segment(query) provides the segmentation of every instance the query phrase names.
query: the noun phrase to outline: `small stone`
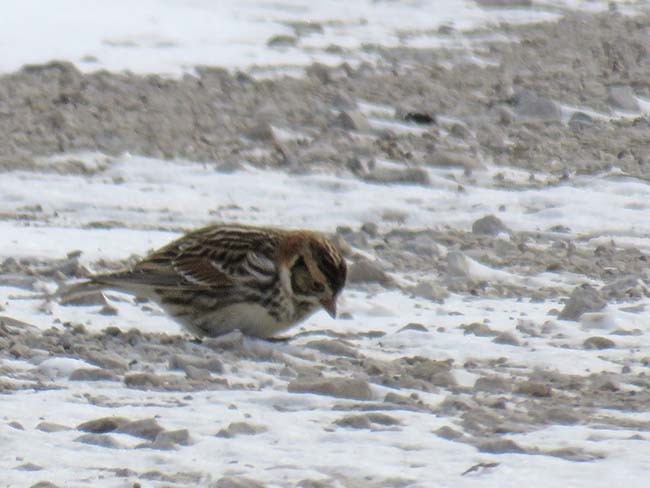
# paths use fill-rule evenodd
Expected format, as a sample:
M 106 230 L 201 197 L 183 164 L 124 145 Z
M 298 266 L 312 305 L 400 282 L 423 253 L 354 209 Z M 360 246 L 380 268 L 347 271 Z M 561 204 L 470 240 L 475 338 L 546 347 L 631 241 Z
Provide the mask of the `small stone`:
M 43 432 L 52 433 L 64 431 L 71 430 L 71 428 L 60 424 L 48 422 L 40 422 L 35 428 Z
M 330 83 L 333 79 L 332 73 L 332 69 L 328 66 L 322 63 L 316 62 L 306 68 L 305 72 L 309 78 L 317 80 L 324 84 Z M 360 113 L 353 110 L 348 113 Z
M 440 437 L 447 440 L 455 440 L 463 437 L 463 433 L 456 430 L 448 426 L 443 426 L 436 430 L 434 433 Z
M 338 377 L 340 378 L 333 378 L 323 379 L 319 378 L 313 379 L 303 379 L 299 378 L 290 382 L 287 389 L 291 393 L 310 393 L 350 399 L 363 400 L 370 400 L 372 397 L 372 392 L 369 384 L 366 380 L 358 378 L 358 379 Z
M 123 417 L 105 417 L 88 421 L 78 425 L 76 428 L 81 431 L 98 434 L 101 434 L 114 431 L 123 425 L 129 423 L 129 420 Z
M 608 338 L 600 336 L 594 336 L 590 337 L 583 342 L 583 347 L 586 349 L 596 349 L 598 350 L 614 348 L 617 346 L 614 341 Z
M 114 316 L 118 315 L 118 309 L 112 305 L 108 303 L 107 303 L 99 310 L 99 314 L 106 316 Z
M 40 481 L 30 486 L 32 487 L 29 488 L 60 488 L 56 485 L 48 481 Z
M 186 428 L 173 431 L 168 431 L 164 430 L 158 434 L 150 446 L 151 448 L 163 450 L 169 450 L 174 449 L 176 445 L 182 445 L 186 446 L 191 444 L 189 432 Z
M 425 186 L 430 184 L 430 179 L 426 170 L 418 167 L 412 167 L 408 168 L 377 168 L 363 175 L 363 178 L 367 181 L 386 184 L 412 184 Z
M 85 434 L 78 437 L 74 440 L 77 442 L 94 445 L 102 447 L 109 448 L 121 449 L 123 446 L 111 436 L 107 434 Z
M 399 333 L 405 331 L 427 332 L 428 332 L 428 329 L 423 324 L 417 323 L 410 323 L 396 331 Z
M 409 111 L 404 114 L 403 119 L 407 122 L 412 122 L 416 124 L 423 125 L 431 125 L 436 123 L 436 119 L 435 115 L 429 113 L 416 111 Z
M 43 469 L 43 467 L 32 463 L 25 463 L 15 468 L 16 470 L 33 472 L 34 471 L 39 471 Z
M 483 7 L 498 8 L 528 7 L 532 6 L 532 0 L 476 0 L 477 4 Z
M 527 382 L 520 383 L 517 387 L 515 392 L 520 393 L 534 397 L 540 398 L 549 397 L 552 395 L 552 389 L 547 385 L 542 383 L 530 381 L 525 381 Z
M 564 308 L 557 317 L 561 319 L 577 321 L 584 312 L 596 312 L 602 310 L 608 304 L 602 297 L 599 291 L 588 284 L 584 284 L 575 288 L 572 293 Z
M 485 324 L 476 322 L 469 324 L 463 324 L 458 327 L 463 330 L 465 335 L 474 335 L 480 337 L 491 337 L 498 336 L 499 332 L 495 331 Z
M 437 284 L 427 281 L 422 281 L 407 290 L 415 296 L 439 303 L 443 303 L 445 299 L 449 296 L 449 292 L 443 287 Z
M 482 164 L 477 159 L 468 157 L 462 153 L 440 150 L 435 150 L 426 161 L 428 165 L 439 167 L 458 167 L 462 168 L 466 171 L 482 168 Z
M 507 393 L 511 391 L 512 387 L 511 380 L 507 380 L 503 378 L 494 376 L 485 377 L 481 377 L 476 380 L 474 386 L 474 390 L 492 393 Z
M 219 431 L 216 435 L 217 437 L 228 438 L 232 438 L 236 436 L 243 435 L 254 435 L 262 433 L 268 431 L 267 427 L 260 425 L 251 424 L 246 422 L 232 422 L 228 427 Z
M 229 476 L 220 478 L 213 486 L 215 488 L 265 488 L 266 485 L 246 477 L 239 476 L 235 477 Z
M 514 453 L 523 453 L 526 451 L 513 441 L 508 439 L 489 439 L 478 443 L 477 447 L 480 452 L 491 453 L 495 454 Z
M 360 354 L 353 348 L 352 344 L 341 340 L 319 340 L 315 341 L 311 341 L 304 346 L 315 349 L 327 354 L 353 358 L 357 358 Z
M 347 280 L 349 284 L 358 283 L 378 283 L 384 285 L 388 285 L 393 282 L 392 278 L 375 262 L 364 258 L 361 258 L 349 267 L 348 272 Z
M 165 384 L 164 379 L 157 375 L 150 373 L 133 373 L 125 376 L 124 381 L 125 385 L 130 388 L 146 389 L 155 388 L 160 388 Z
M 272 47 L 291 47 L 296 45 L 298 40 L 296 37 L 288 35 L 275 35 L 268 39 L 267 46 Z
M 25 430 L 21 423 L 20 423 L 16 421 L 12 421 L 7 423 L 8 426 L 14 429 L 23 431 Z
M 369 429 L 373 428 L 373 424 L 377 424 L 383 426 L 394 426 L 402 424 L 399 420 L 389 415 L 375 412 L 370 413 L 354 415 L 347 415 L 333 422 L 338 426 L 359 429 Z
M 608 89 L 608 102 L 616 109 L 632 112 L 639 112 L 640 110 L 638 100 L 633 90 L 630 86 L 610 86 Z
M 141 438 L 153 441 L 164 430 L 153 417 L 152 418 L 144 419 L 135 421 L 131 421 L 118 426 L 115 432 L 131 435 L 135 437 Z
M 73 381 L 113 381 L 117 380 L 117 376 L 111 371 L 105 369 L 99 368 L 80 368 L 75 370 L 70 374 L 69 379 Z
M 523 119 L 531 119 L 545 121 L 560 121 L 562 117 L 561 107 L 554 100 L 539 96 L 533 92 L 528 90 L 523 90 L 514 96 L 515 108 L 515 112 L 517 116 Z
M 492 340 L 493 343 L 509 345 L 515 346 L 519 346 L 520 344 L 519 340 L 517 339 L 515 335 L 509 332 L 503 332 L 498 335 Z
M 367 118 L 360 112 L 356 110 L 350 110 L 348 111 L 344 111 L 340 113 L 337 119 L 338 124 L 345 129 L 350 130 L 362 132 L 370 132 L 372 128 Z
M 62 297 L 59 302 L 61 305 L 68 306 L 81 306 L 100 305 L 105 306 L 109 304 L 102 292 L 97 290 L 91 290 L 89 291 L 80 291 L 67 294 L 64 290 L 62 293 Z
M 495 236 L 501 233 L 509 233 L 510 231 L 506 225 L 497 217 L 493 215 L 489 215 L 476 220 L 472 225 L 472 233 L 478 235 L 488 235 Z

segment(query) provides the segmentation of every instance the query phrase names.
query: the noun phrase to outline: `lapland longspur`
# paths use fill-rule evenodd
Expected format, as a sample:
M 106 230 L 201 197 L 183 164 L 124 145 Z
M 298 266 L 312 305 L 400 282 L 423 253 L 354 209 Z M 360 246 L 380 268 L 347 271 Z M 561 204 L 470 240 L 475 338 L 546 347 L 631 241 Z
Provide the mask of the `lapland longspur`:
M 127 271 L 94 276 L 88 284 L 94 287 L 112 289 L 146 297 L 156 302 L 168 313 L 193 333 L 202 336 L 217 336 L 237 329 L 246 335 L 268 338 L 301 322 L 322 307 L 332 316 L 336 317 L 336 300 L 346 281 L 346 263 L 336 247 L 321 234 L 303 230 L 286 230 L 239 225 L 212 225 L 192 232 L 157 250 Z

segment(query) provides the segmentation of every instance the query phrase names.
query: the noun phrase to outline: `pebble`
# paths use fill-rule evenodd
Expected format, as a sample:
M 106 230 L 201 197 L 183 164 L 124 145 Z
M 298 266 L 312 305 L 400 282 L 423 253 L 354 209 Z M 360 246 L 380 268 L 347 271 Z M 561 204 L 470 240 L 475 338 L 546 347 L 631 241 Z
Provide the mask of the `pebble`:
M 478 235 L 486 235 L 495 236 L 501 233 L 509 233 L 510 231 L 506 225 L 497 217 L 493 215 L 487 215 L 475 221 L 472 225 L 472 233 Z
M 346 427 L 358 429 L 369 429 L 376 428 L 375 424 L 383 427 L 400 425 L 401 423 L 397 418 L 383 413 L 373 412 L 369 413 L 354 415 L 347 415 L 335 421 L 334 424 L 341 427 Z
M 354 110 L 348 110 L 340 113 L 337 119 L 338 124 L 345 129 L 360 132 L 370 132 L 372 128 L 367 118 L 360 111 Z
M 358 378 L 346 378 L 340 377 L 324 379 L 320 378 L 313 379 L 299 378 L 290 382 L 288 386 L 287 391 L 291 393 L 310 393 L 357 400 L 370 400 L 372 397 L 372 392 L 369 384 L 366 380 Z
M 531 381 L 526 381 L 519 384 L 516 389 L 516 393 L 521 393 L 526 395 L 539 398 L 550 397 L 552 394 L 552 389 L 547 385 L 542 383 Z
M 191 440 L 189 432 L 187 429 L 180 429 L 178 430 L 170 431 L 164 430 L 157 434 L 155 438 L 149 447 L 162 450 L 169 450 L 173 449 L 178 445 L 186 446 L 191 444 Z
M 378 283 L 384 285 L 389 285 L 394 281 L 380 266 L 377 262 L 362 258 L 361 258 L 349 266 L 347 278 L 347 282 L 350 284 L 359 283 Z
M 485 376 L 479 378 L 475 381 L 474 390 L 492 393 L 507 393 L 512 391 L 512 380 L 494 376 Z
M 36 427 L 36 429 L 42 431 L 42 432 L 53 433 L 62 431 L 71 430 L 71 428 L 60 424 L 48 422 L 40 422 Z
M 640 108 L 639 103 L 633 90 L 630 86 L 623 86 L 620 85 L 616 86 L 612 86 L 608 87 L 608 101 L 613 108 L 631 112 L 639 112 Z
M 378 183 L 389 184 L 410 184 L 427 186 L 431 183 L 429 175 L 425 169 L 417 167 L 412 167 L 408 168 L 376 168 L 362 175 L 365 180 Z
M 101 434 L 114 431 L 123 425 L 129 423 L 129 420 L 123 417 L 105 417 L 97 419 L 91 420 L 78 425 L 75 429 L 90 433 Z
M 109 370 L 104 369 L 100 368 L 79 368 L 71 372 L 69 379 L 73 381 L 114 381 L 118 379 L 116 374 Z
M 151 418 L 133 421 L 129 421 L 118 426 L 114 432 L 117 432 L 152 441 L 164 430 L 158 423 L 156 419 Z
M 599 291 L 588 284 L 584 284 L 575 288 L 565 306 L 558 316 L 560 319 L 577 321 L 584 312 L 596 312 L 601 310 L 608 304 L 602 297 Z
M 516 346 L 520 346 L 520 342 L 515 335 L 510 332 L 502 332 L 497 335 L 492 341 L 493 343 L 500 344 Z
M 222 429 L 215 435 L 218 437 L 227 438 L 231 438 L 242 435 L 254 435 L 266 432 L 268 429 L 266 426 L 248 423 L 249 422 L 231 422 L 226 429 Z
M 352 344 L 348 342 L 339 339 L 335 340 L 331 340 L 323 339 L 324 340 L 309 341 L 305 346 L 330 355 L 354 358 L 359 357 L 359 353 L 354 348 Z
M 210 485 L 214 488 L 264 488 L 268 485 L 263 484 L 259 482 L 246 477 L 236 476 L 227 476 L 219 479 L 212 485 Z
M 518 117 L 524 119 L 531 119 L 545 121 L 560 121 L 562 116 L 560 106 L 553 100 L 540 96 L 529 90 L 523 90 L 514 95 L 515 107 L 515 112 Z
M 109 448 L 119 449 L 123 448 L 122 444 L 120 443 L 111 436 L 107 434 L 85 434 L 78 437 L 74 440 L 77 442 L 94 445 L 102 447 Z
M 525 453 L 525 450 L 515 442 L 509 439 L 497 438 L 499 439 L 489 439 L 478 442 L 476 446 L 480 452 L 496 454 L 515 453 Z
M 600 336 L 594 336 L 586 339 L 583 343 L 583 347 L 588 350 L 593 349 L 599 350 L 606 349 L 615 348 L 616 346 L 615 342 L 608 338 Z

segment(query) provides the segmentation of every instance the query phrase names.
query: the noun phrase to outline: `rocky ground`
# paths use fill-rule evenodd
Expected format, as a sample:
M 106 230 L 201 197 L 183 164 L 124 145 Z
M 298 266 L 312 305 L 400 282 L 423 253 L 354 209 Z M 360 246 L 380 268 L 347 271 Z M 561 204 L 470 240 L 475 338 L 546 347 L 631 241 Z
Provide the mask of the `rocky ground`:
M 304 327 L 283 344 L 270 344 L 233 335 L 196 342 L 187 336 L 144 332 L 132 327 L 110 327 L 98 332 L 57 319 L 53 298 L 38 298 L 42 313 L 52 315 L 52 327 L 43 331 L 12 317 L 12 299 L 0 304 L 0 391 L 6 400 L 27 391 L 38 394 L 96 381 L 110 385 L 111 394 L 90 389 L 85 401 L 99 407 L 123 406 L 119 391 L 161 392 L 181 406 L 192 403 L 192 396 L 212 392 L 273 390 L 291 394 L 314 393 L 327 397 L 332 421 L 318 427 L 328 432 L 406 430 L 405 424 L 433 417 L 443 422 L 430 435 L 475 447 L 488 461 L 467 466 L 469 473 L 498 469 L 500 453 L 545 455 L 573 462 L 597 462 L 607 456 L 604 450 L 578 444 L 550 446 L 514 441 L 512 437 L 557 426 L 583 426 L 623 432 L 633 440 L 647 440 L 650 425 L 647 412 L 650 356 L 635 353 L 635 338 L 649 331 L 624 324 L 605 331 L 587 327 L 609 303 L 640 315 L 650 294 L 646 249 L 610 242 L 594 244 L 594 237 L 560 225 L 533 232 L 515 231 L 494 215 L 475 221 L 472 230 L 444 226 L 410 229 L 397 211 L 355 228 L 341 225 L 336 234 L 351 263 L 349 290 L 370 295 L 395 290 L 436 307 L 448 307 L 450 294 L 471 299 L 532 301 L 546 306 L 546 321 L 519 318 L 512 326 L 460 320 L 452 330 L 429 315 L 420 322 L 396 321 L 394 332 L 357 324 L 357 332 Z M 461 34 L 474 41 L 463 49 L 363 48 L 377 57 L 377 64 L 308 67 L 304 78 L 280 77 L 269 79 L 207 67 L 181 79 L 102 72 L 84 75 L 67 61 L 28 67 L 0 78 L 0 170 L 6 173 L 18 171 L 90 175 L 104 170 L 70 159 L 45 167 L 38 161 L 45 156 L 89 150 L 113 156 L 126 152 L 158 158 L 198 161 L 225 173 L 242 169 L 242 161 L 260 168 L 278 168 L 293 173 L 333 173 L 384 184 L 432 185 L 427 168 L 461 170 L 456 191 L 462 194 L 487 165 L 505 168 L 493 176 L 492 186 L 514 191 L 558 187 L 582 175 L 610 178 L 633 177 L 644 183 L 650 174 L 649 123 L 637 97 L 650 97 L 650 15 L 625 16 L 613 10 L 602 14 L 569 13 L 557 23 L 517 26 Z M 113 449 L 146 449 L 183 452 L 200 434 L 190 428 L 163 428 L 157 419 L 99 415 L 90 421 L 55 424 L 44 420 L 33 428 L 52 436 L 65 432 L 70 441 Z M 40 294 L 39 283 L 62 283 L 89 273 L 74 253 L 65 259 L 6 259 L 0 265 L 0 285 Z M 200 472 L 114 470 L 102 476 L 135 486 L 263 486 L 270 478 L 240 467 L 221 477 Z M 497 344 L 520 350 L 513 357 L 478 353 L 462 362 L 418 355 L 388 345 L 401 333 L 436 342 L 453 333 L 465 335 L 474 348 Z M 598 358 L 612 351 L 607 372 L 568 373 L 554 367 L 538 368 L 521 360 L 520 352 L 548 346 Z M 286 479 L 277 486 L 418 486 L 420 467 L 414 465 L 399 478 L 357 478 L 341 471 L 321 472 L 319 478 Z M 216 438 L 268 435 L 270 423 L 243 419 L 213 429 Z M 0 216 L 3 221 L 43 222 L 42 209 L 27 208 Z M 475 261 L 517 279 L 483 280 L 470 270 Z M 79 364 L 53 376 L 48 358 L 80 359 Z M 82 305 L 97 306 L 102 316 L 114 316 L 118 310 L 101 295 Z M 584 326 L 578 343 L 567 340 L 565 320 Z M 16 470 L 33 471 L 37 480 L 45 467 L 16 459 Z M 130 263 L 125 255 L 123 261 L 95 261 L 94 269 L 109 269 Z M 510 179 L 505 170 L 513 168 L 530 173 L 526 180 Z M 573 277 L 568 281 L 533 281 L 540 274 Z M 32 428 L 4 413 L 2 419 L 14 429 Z M 453 40 L 462 35 L 450 28 L 438 33 Z M 469 385 L 457 379 L 467 373 L 476 379 Z

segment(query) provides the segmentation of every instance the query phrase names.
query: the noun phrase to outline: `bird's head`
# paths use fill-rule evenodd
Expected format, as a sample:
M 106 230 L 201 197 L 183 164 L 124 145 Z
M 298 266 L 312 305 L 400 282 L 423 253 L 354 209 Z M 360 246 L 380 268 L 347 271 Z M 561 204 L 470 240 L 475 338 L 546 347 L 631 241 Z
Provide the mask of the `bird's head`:
M 347 269 L 345 261 L 336 246 L 323 236 L 317 234 L 303 233 L 295 248 L 295 252 L 290 262 L 290 278 L 295 300 L 302 305 L 314 309 L 322 306 L 332 317 L 336 317 L 336 300 L 346 282 Z

